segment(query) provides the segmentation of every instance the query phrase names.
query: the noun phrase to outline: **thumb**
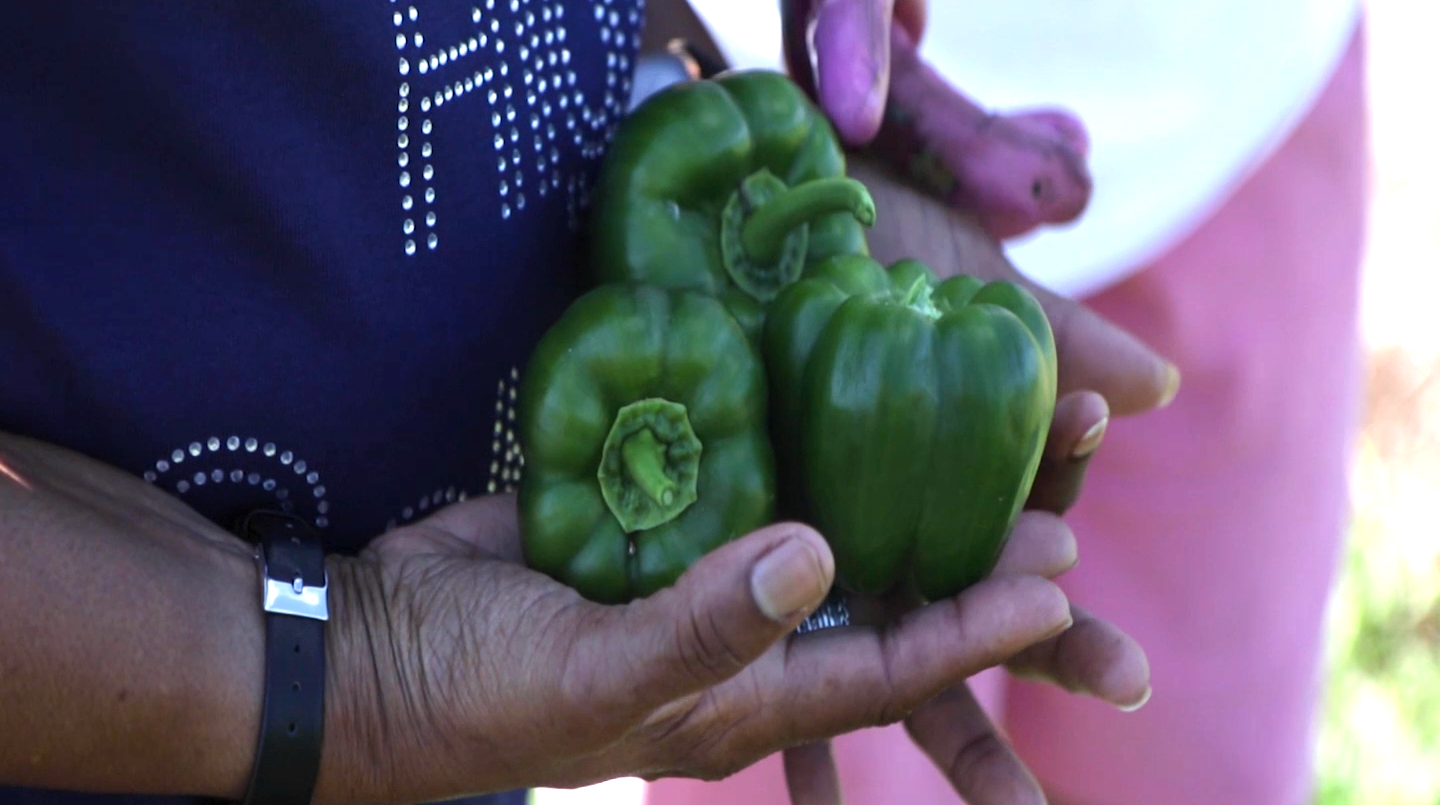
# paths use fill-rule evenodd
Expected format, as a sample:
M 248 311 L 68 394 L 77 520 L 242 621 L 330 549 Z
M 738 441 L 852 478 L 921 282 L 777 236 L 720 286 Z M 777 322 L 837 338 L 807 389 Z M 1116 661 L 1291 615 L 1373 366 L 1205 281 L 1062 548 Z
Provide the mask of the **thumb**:
M 612 685 L 606 700 L 637 708 L 637 718 L 672 700 L 706 689 L 731 678 L 795 628 L 823 600 L 831 586 L 834 573 L 833 556 L 823 539 L 813 530 L 799 524 L 780 524 L 763 529 L 726 545 L 701 558 L 675 584 L 622 610 L 617 631 L 604 630 L 613 644 L 599 654 L 613 662 L 601 671 L 603 683 Z
M 782 26 L 786 59 L 793 77 L 811 94 L 847 145 L 858 146 L 869 142 L 879 129 L 889 84 L 890 60 L 890 30 L 895 10 L 895 0 L 782 0 Z

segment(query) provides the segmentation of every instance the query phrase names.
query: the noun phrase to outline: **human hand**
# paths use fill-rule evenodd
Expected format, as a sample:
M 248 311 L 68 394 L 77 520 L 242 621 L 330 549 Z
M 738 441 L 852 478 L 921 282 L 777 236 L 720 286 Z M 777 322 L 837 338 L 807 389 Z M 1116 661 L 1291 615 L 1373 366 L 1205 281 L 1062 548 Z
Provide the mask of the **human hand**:
M 1044 805 L 1046 800 L 1040 784 L 991 721 L 968 686 L 961 681 L 923 703 L 904 719 L 905 730 L 968 805 Z M 1071 692 L 1089 695 L 1128 711 L 1142 706 L 1149 697 L 1149 665 L 1142 648 L 1118 627 L 1073 604 L 1069 608 L 1074 625 L 1018 653 L 1003 664 L 1012 675 L 1055 684 Z M 1057 516 L 1029 510 L 1021 515 L 998 565 L 985 584 L 1018 574 L 1058 577 L 1077 562 L 1076 542 Z M 792 805 L 840 805 L 843 801 L 838 772 L 829 739 L 789 747 L 782 754 L 784 774 Z M 852 623 L 875 624 L 903 616 L 914 604 L 906 600 L 859 601 L 851 600 Z M 1031 529 L 1055 530 L 1066 538 L 1035 539 Z
M 905 730 L 969 805 L 1032 805 L 1046 802 L 1041 787 L 990 721 L 968 687 L 961 682 L 927 701 L 905 719 Z M 1013 675 L 1047 681 L 1078 693 L 1085 693 L 1129 710 L 1148 699 L 1149 668 L 1142 649 L 1121 630 L 1072 604 L 1074 625 L 1060 634 L 1024 650 L 1004 664 Z M 1056 577 L 1075 565 L 1076 542 L 1056 516 L 1029 511 L 1020 518 L 990 581 L 1020 573 Z M 788 748 L 783 754 L 784 771 L 792 805 L 839 805 L 842 801 L 838 772 L 828 740 Z M 913 604 L 898 597 L 882 601 L 851 601 L 852 623 L 880 623 L 903 615 Z M 1031 529 L 1053 529 L 1066 538 L 1035 539 Z
M 1086 163 L 1089 143 L 1083 124 L 1071 113 L 1057 108 L 1028 110 L 1008 115 L 995 115 L 951 85 L 921 58 L 918 49 L 926 21 L 926 0 L 781 0 L 784 56 L 790 76 L 823 108 L 846 145 L 874 156 L 951 206 L 974 214 L 982 228 L 998 239 L 1012 238 L 1043 224 L 1065 223 L 1076 219 L 1087 206 L 1093 187 Z
M 793 637 L 794 628 L 823 598 L 833 579 L 833 560 L 820 535 L 800 525 L 778 524 L 727 544 L 702 558 L 673 586 L 625 606 L 600 606 L 522 565 L 513 497 L 492 496 L 451 506 L 426 520 L 379 537 L 358 559 L 331 559 L 333 668 L 345 669 L 327 709 L 327 734 L 356 736 L 322 774 L 320 800 L 417 801 L 526 786 L 573 787 L 620 776 L 720 778 L 783 748 L 901 719 L 942 691 L 1061 632 L 1070 622 L 1068 603 L 1057 587 L 1033 572 L 1029 556 L 1063 554 L 1072 541 L 1061 523 L 1043 515 L 1027 515 L 1006 553 L 1023 570 L 980 583 L 956 598 L 910 611 L 892 622 Z

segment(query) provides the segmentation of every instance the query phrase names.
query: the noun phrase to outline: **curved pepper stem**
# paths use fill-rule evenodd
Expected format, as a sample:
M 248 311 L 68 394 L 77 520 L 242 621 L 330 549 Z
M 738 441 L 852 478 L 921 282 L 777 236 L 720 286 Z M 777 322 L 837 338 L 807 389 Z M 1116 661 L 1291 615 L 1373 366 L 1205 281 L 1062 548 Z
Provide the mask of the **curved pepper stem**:
M 721 256 L 727 273 L 736 287 L 759 303 L 769 303 L 786 287 L 799 279 L 805 267 L 809 241 L 809 224 L 827 215 L 848 213 L 867 226 L 874 225 L 876 206 L 863 183 L 846 177 L 832 177 L 814 180 L 790 187 L 767 169 L 761 168 L 743 180 L 722 211 L 720 236 Z
M 652 430 L 645 428 L 626 439 L 621 448 L 621 457 L 625 476 L 653 501 L 664 508 L 673 504 L 677 485 L 664 473 L 666 447 L 657 440 Z
M 794 230 L 824 215 L 847 212 L 867 227 L 874 224 L 876 212 L 873 200 L 863 184 L 847 177 L 831 177 L 802 183 L 786 190 L 755 208 L 741 226 L 741 240 L 746 253 L 752 261 L 763 264 L 773 263 L 780 256 L 786 239 Z

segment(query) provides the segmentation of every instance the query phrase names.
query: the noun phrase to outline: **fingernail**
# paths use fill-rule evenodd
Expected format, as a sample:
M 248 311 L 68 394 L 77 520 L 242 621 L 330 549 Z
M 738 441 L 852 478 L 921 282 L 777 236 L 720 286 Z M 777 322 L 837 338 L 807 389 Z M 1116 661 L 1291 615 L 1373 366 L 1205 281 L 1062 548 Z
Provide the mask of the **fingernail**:
M 1150 700 L 1152 692 L 1151 687 L 1147 685 L 1147 687 L 1139 700 L 1133 704 L 1121 706 L 1119 709 L 1123 712 L 1130 713 L 1140 709 Z
M 1167 364 L 1166 369 L 1166 385 L 1161 397 L 1158 408 L 1163 408 L 1169 405 L 1177 396 L 1181 381 L 1181 377 L 1178 368 L 1172 364 Z
M 1074 625 L 1073 614 L 1066 617 L 1065 622 L 1056 629 L 1051 636 L 1057 636 L 1066 632 Z
M 1085 433 L 1072 450 L 1071 460 L 1080 460 L 1088 457 L 1096 451 L 1101 443 L 1108 427 L 1108 416 L 1103 418 L 1089 429 Z
M 805 539 L 792 538 L 769 552 L 754 565 L 751 578 L 752 595 L 757 605 L 766 616 L 777 623 L 787 622 L 800 612 L 817 606 L 826 595 L 827 579 L 820 557 Z

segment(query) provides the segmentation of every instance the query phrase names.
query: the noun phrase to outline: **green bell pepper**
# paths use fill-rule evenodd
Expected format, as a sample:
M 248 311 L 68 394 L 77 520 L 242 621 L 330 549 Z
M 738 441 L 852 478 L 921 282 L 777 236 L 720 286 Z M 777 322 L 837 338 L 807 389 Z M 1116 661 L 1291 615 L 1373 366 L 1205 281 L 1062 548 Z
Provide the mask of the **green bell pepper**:
M 788 77 L 770 70 L 731 72 L 713 79 L 671 85 L 643 101 L 618 127 L 596 182 L 588 225 L 588 263 L 597 283 L 633 280 L 665 287 L 692 289 L 720 297 L 752 337 L 758 338 L 765 306 L 810 265 L 837 253 L 868 254 L 864 228 L 874 223 L 875 207 L 865 186 L 845 175 L 845 155 L 829 122 Z
M 1050 324 L 1035 299 L 1019 285 L 957 276 L 938 283 L 931 269 L 910 259 L 885 269 L 869 257 L 854 255 L 829 259 L 783 292 L 771 306 L 764 329 L 763 350 L 771 384 L 772 420 L 783 515 L 801 518 L 815 525 L 833 546 L 838 584 L 854 593 L 879 594 L 901 585 L 928 600 L 952 596 L 990 573 L 1032 485 L 1053 414 L 1056 394 L 1056 354 Z
M 674 582 L 697 558 L 730 540 L 772 522 L 775 504 L 773 455 L 767 428 L 767 383 L 762 362 L 752 343 L 719 301 L 702 293 L 630 284 L 611 284 L 596 288 L 577 299 L 541 339 L 531 357 L 518 397 L 519 428 L 526 467 L 517 493 L 523 542 L 529 565 L 599 602 L 618 603 L 654 592 Z

